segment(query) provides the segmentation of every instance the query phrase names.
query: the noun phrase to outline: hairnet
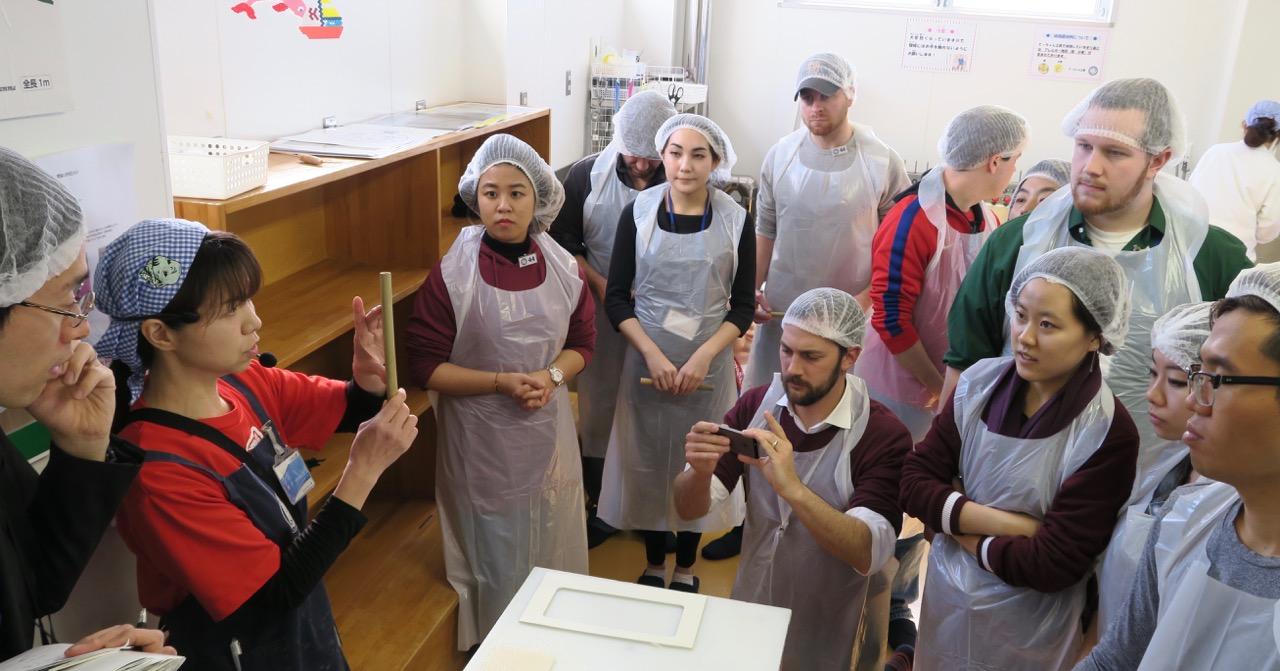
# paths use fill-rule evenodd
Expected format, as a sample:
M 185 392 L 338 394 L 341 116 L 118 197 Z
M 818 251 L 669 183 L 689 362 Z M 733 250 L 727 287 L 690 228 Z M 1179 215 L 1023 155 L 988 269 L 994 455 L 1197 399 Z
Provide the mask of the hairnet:
M 1211 317 L 1214 302 L 1200 302 L 1179 305 L 1163 315 L 1154 322 L 1151 333 L 1151 345 L 1183 370 L 1188 370 L 1190 366 L 1201 362 L 1200 348 L 1210 335 Z
M 1276 122 L 1280 126 L 1280 102 L 1272 100 L 1262 100 L 1255 103 L 1249 110 L 1244 121 L 1248 127 L 1257 123 L 1260 119 L 1269 118 Z
M 86 238 L 82 210 L 73 195 L 56 179 L 22 156 L 0 146 L 0 307 L 7 307 L 29 298 L 54 277 L 66 271 L 77 259 Z
M 1171 149 L 1174 161 L 1180 159 L 1186 151 L 1187 137 L 1185 124 L 1176 101 L 1164 85 L 1155 79 L 1137 78 L 1111 81 L 1094 90 L 1065 117 L 1061 128 L 1069 138 L 1084 134 L 1104 137 L 1118 141 L 1150 154 L 1158 154 L 1166 149 Z M 1111 127 L 1100 120 L 1092 120 L 1086 125 L 1084 118 L 1088 111 L 1095 108 L 1105 110 L 1139 110 L 1145 113 L 1144 127 L 1139 137 L 1132 136 L 1132 129 Z
M 551 168 L 532 147 L 515 137 L 507 134 L 496 134 L 487 138 L 472 158 L 460 179 L 458 188 L 460 196 L 472 211 L 478 213 L 478 184 L 481 176 L 489 169 L 498 164 L 509 164 L 521 170 L 531 183 L 535 197 L 534 217 L 529 230 L 531 234 L 546 231 L 564 203 L 564 189 Z
M 142 320 L 162 312 L 180 291 L 204 239 L 210 231 L 202 224 L 179 219 L 152 219 L 136 223 L 103 249 L 94 276 L 97 309 L 111 318 L 110 324 L 94 347 L 99 355 L 126 363 L 133 372 L 128 382 L 133 400 L 140 395 L 145 372 L 137 345 Z
M 1041 176 L 1056 182 L 1059 186 L 1066 185 L 1070 182 L 1071 166 L 1069 162 L 1061 159 L 1046 159 L 1035 163 L 1024 175 L 1018 185 L 1019 189 L 1027 179 L 1036 176 Z
M 662 124 L 677 113 L 675 107 L 666 95 L 653 90 L 639 92 L 631 96 L 613 116 L 614 137 L 620 144 L 620 152 L 627 155 L 657 160 L 660 156 L 653 146 L 652 139 Z
M 837 54 L 831 53 L 818 53 L 810 56 L 804 60 L 798 71 L 793 99 L 797 97 L 804 88 L 812 88 L 828 96 L 833 95 L 838 90 L 843 90 L 852 102 L 855 94 L 856 73 L 846 60 Z
M 790 325 L 831 341 L 844 348 L 861 347 L 866 329 L 866 314 L 850 294 L 835 288 L 820 287 L 804 292 L 793 301 L 783 317 L 782 326 Z
M 938 150 L 946 166 L 958 170 L 974 168 L 984 163 L 993 156 L 1013 154 L 1028 138 L 1028 125 L 1025 119 L 1009 109 L 993 105 L 983 105 L 961 112 L 949 121 L 938 142 Z
M 1264 264 L 1259 264 L 1252 268 L 1240 272 L 1230 286 L 1226 294 L 1229 299 L 1249 295 L 1255 296 L 1269 303 L 1276 311 L 1280 313 L 1280 262 Z
M 711 148 L 720 159 L 720 162 L 709 178 L 712 184 L 726 184 L 731 176 L 731 171 L 737 159 L 729 139 L 722 129 L 710 119 L 700 115 L 689 113 L 681 113 L 670 118 L 662 124 L 655 136 L 655 147 L 661 155 L 672 134 L 678 130 L 686 128 L 695 130 L 707 140 Z
M 1015 276 L 1006 298 L 1006 313 L 1013 316 L 1017 298 L 1026 284 L 1037 277 L 1064 287 L 1072 292 L 1102 329 L 1102 354 L 1111 355 L 1122 344 L 1128 331 L 1131 285 L 1121 266 L 1107 254 L 1092 248 L 1072 246 L 1054 249 L 1033 260 Z

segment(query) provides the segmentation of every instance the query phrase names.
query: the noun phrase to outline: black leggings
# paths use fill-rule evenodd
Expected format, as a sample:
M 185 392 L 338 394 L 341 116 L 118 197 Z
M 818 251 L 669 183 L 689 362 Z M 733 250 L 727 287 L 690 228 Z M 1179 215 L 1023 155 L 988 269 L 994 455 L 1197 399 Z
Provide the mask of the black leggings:
M 698 547 L 702 533 L 682 531 L 676 533 L 676 565 L 681 568 L 690 568 L 696 561 Z M 666 531 L 639 531 L 644 540 L 647 560 L 650 565 L 660 565 L 665 563 L 666 551 Z
M 582 457 L 582 463 L 584 487 L 587 497 L 588 509 L 593 511 L 598 503 L 602 487 L 602 479 L 604 467 L 604 458 Z

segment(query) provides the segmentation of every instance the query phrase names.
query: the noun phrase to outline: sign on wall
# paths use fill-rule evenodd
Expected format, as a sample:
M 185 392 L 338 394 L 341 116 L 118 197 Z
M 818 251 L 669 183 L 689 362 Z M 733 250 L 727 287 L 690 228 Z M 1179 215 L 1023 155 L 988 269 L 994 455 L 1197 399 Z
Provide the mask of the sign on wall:
M 244 0 L 231 5 L 231 12 L 243 15 L 248 21 L 258 21 L 261 6 L 268 6 L 276 13 L 290 13 L 299 20 L 298 30 L 309 39 L 339 39 L 343 32 L 343 19 L 337 8 L 334 0 L 317 0 L 313 1 L 301 0 Z
M 907 23 L 903 49 L 902 67 L 906 70 L 940 72 L 967 72 L 971 70 L 977 26 L 973 23 L 928 19 L 910 19 Z
M 0 119 L 13 118 L 65 112 L 72 108 L 72 98 L 65 58 L 62 18 L 54 0 L 0 0 Z
M 1037 26 L 1033 45 L 1030 65 L 1031 73 L 1036 78 L 1074 80 L 1100 81 L 1106 56 L 1109 29 L 1092 29 L 1058 26 Z

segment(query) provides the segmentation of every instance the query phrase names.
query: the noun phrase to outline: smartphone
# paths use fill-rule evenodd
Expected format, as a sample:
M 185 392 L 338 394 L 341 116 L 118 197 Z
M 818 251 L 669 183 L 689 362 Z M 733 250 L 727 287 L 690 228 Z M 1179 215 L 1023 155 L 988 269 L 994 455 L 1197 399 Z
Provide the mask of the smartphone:
M 727 437 L 731 441 L 729 446 L 731 452 L 753 458 L 759 458 L 758 449 L 758 445 L 755 439 L 742 433 L 742 432 L 721 423 L 718 428 L 716 435 Z

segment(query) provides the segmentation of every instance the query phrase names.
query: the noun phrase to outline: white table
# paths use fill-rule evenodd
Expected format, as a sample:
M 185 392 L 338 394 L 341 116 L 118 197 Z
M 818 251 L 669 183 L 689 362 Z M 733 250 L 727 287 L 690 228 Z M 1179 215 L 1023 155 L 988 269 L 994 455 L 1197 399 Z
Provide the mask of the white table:
M 534 593 L 545 577 L 556 572 L 535 567 L 466 668 L 470 671 L 485 669 L 487 659 L 499 648 L 513 648 L 544 652 L 555 658 L 554 671 L 598 671 L 602 669 L 647 671 L 685 669 L 732 669 L 736 671 L 778 671 L 790 617 L 790 610 L 715 597 L 708 597 L 693 649 L 675 648 L 524 623 L 520 621 Z M 608 584 L 614 582 L 603 578 L 587 578 L 591 583 Z

